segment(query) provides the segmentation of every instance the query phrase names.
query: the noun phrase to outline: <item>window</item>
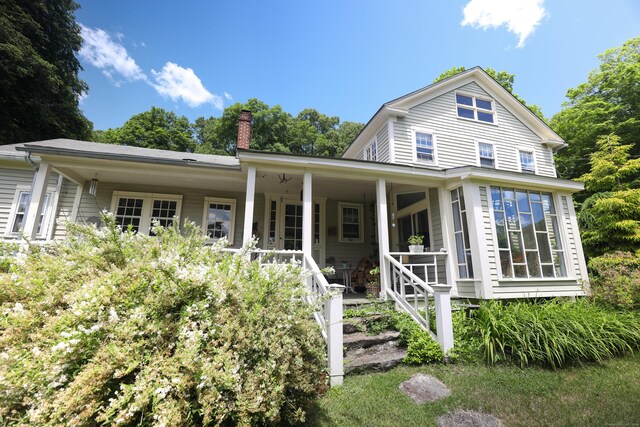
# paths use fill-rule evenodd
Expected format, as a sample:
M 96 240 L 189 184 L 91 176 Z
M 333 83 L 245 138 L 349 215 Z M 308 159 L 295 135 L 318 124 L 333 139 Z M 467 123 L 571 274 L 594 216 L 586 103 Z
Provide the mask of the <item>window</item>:
M 469 279 L 474 277 L 473 274 L 472 260 L 467 220 L 466 206 L 462 186 L 451 191 L 455 241 L 456 243 L 456 252 L 458 267 L 459 279 Z
M 208 238 L 213 240 L 217 240 L 226 237 L 231 244 L 233 243 L 235 218 L 236 199 L 215 198 L 205 197 L 205 204 L 203 224 Z
M 374 138 L 373 142 L 366 148 L 365 153 L 365 160 L 372 161 L 377 161 L 377 140 Z
M 269 215 L 268 241 L 268 245 L 272 246 L 276 244 L 277 222 L 277 201 L 271 200 L 270 204 Z
M 123 231 L 131 228 L 132 231 L 153 235 L 151 228 L 155 219 L 162 227 L 169 227 L 173 225 L 174 219 L 180 215 L 182 196 L 177 195 L 125 192 L 115 191 L 113 194 L 111 211 L 115 213 L 116 220 L 116 224 L 122 227 Z
M 490 143 L 478 142 L 478 152 L 479 162 L 480 166 L 485 167 L 496 168 L 496 163 L 494 150 L 494 146 Z
M 535 164 L 534 155 L 533 151 L 518 150 L 519 154 L 519 162 L 521 171 L 527 173 L 535 173 Z
M 456 99 L 457 113 L 458 117 L 489 123 L 495 123 L 495 116 L 494 101 L 488 99 L 484 99 L 471 95 L 456 93 Z
M 30 191 L 29 187 L 20 188 L 19 186 L 15 194 L 9 223 L 6 230 L 5 235 L 9 237 L 18 237 L 23 227 L 30 200 Z M 36 235 L 39 238 L 45 238 L 48 230 L 48 208 L 52 193 L 47 191 L 44 198 L 40 214 L 38 220 Z
M 502 275 L 505 278 L 543 278 L 566 277 L 566 271 L 563 248 L 561 240 L 557 215 L 551 193 L 509 188 L 495 187 L 491 186 L 492 202 Z
M 435 141 L 435 137 L 433 133 L 427 132 L 423 132 L 415 131 L 415 160 L 419 162 L 436 163 Z
M 339 203 L 339 216 L 340 220 L 339 241 L 342 242 L 363 243 L 364 239 L 363 233 L 364 235 L 362 216 L 363 209 L 362 204 L 343 203 Z

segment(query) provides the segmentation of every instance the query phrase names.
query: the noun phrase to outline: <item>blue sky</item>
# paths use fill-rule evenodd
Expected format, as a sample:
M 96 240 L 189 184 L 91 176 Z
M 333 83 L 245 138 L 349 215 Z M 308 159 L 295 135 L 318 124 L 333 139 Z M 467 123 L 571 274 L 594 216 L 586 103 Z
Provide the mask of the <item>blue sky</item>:
M 529 103 L 539 104 L 548 118 L 561 109 L 567 89 L 586 81 L 589 71 L 598 66 L 597 55 L 640 34 L 640 1 L 636 0 L 545 0 L 455 0 L 449 1 L 377 0 L 269 1 L 234 1 L 80 0 L 76 18 L 83 28 L 84 45 L 79 56 L 84 69 L 80 76 L 89 84 L 89 92 L 81 101 L 81 107 L 96 129 L 121 126 L 129 117 L 156 105 L 192 119 L 220 115 L 223 107 L 255 97 L 271 105 L 279 104 L 292 115 L 308 107 L 344 120 L 366 122 L 381 104 L 431 83 L 436 76 L 454 66 L 483 66 L 516 74 L 515 92 Z

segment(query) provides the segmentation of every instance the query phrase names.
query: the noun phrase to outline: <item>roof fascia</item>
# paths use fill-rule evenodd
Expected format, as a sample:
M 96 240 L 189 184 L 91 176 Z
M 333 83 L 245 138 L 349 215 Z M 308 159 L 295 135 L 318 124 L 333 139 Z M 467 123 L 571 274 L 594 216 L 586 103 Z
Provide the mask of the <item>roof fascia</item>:
M 394 107 L 384 104 L 369 121 L 355 139 L 344 152 L 342 156 L 344 158 L 353 158 L 364 145 L 371 140 L 381 126 L 388 122 L 389 117 L 402 117 L 408 113 L 407 109 Z

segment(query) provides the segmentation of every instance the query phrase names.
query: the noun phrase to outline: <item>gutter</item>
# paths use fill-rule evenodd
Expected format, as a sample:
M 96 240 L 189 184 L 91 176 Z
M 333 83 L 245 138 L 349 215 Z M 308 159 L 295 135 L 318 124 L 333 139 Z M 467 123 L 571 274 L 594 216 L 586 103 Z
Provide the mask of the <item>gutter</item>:
M 239 170 L 241 165 L 226 165 L 218 163 L 208 162 L 185 158 L 186 159 L 172 159 L 122 154 L 97 153 L 90 151 L 74 150 L 59 148 L 52 148 L 30 145 L 32 146 L 16 147 L 17 150 L 31 153 L 33 152 L 46 155 L 55 155 L 69 157 L 75 157 L 106 160 L 117 160 L 131 162 L 180 166 L 199 167 Z M 184 153 L 186 158 L 190 153 Z

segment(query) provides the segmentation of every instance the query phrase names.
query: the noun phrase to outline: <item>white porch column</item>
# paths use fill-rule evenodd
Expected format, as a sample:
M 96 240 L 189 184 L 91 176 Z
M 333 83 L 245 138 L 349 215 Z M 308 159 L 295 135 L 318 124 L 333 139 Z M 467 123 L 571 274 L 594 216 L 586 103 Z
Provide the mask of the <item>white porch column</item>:
M 312 256 L 313 230 L 313 210 L 312 187 L 312 172 L 304 172 L 303 189 L 303 221 L 302 248 L 304 253 L 310 257 Z
M 38 222 L 42 208 L 42 205 L 45 198 L 49 177 L 51 170 L 51 165 L 45 161 L 42 160 L 37 171 L 31 191 L 29 204 L 27 210 L 26 217 L 24 222 L 23 233 L 27 239 L 33 239 L 37 237 Z
M 386 183 L 385 179 L 381 178 L 377 182 L 376 187 L 378 230 L 379 253 L 380 263 L 381 297 L 386 299 L 387 291 L 390 286 L 390 266 L 388 261 L 386 260 L 385 255 L 389 253 L 389 233 L 387 209 L 386 187 Z
M 244 219 L 243 241 L 243 245 L 250 241 L 252 239 L 254 206 L 255 194 L 256 168 L 255 166 L 249 166 L 247 172 L 247 180 Z

